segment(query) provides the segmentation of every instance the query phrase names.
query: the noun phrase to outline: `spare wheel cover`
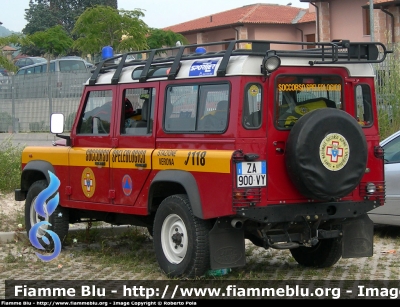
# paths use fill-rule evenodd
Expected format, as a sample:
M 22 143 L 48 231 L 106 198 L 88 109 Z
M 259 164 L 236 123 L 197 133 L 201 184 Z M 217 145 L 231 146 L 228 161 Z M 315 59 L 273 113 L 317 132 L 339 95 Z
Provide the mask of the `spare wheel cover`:
M 329 108 L 325 108 L 312 111 L 302 116 L 292 128 L 287 141 L 285 159 L 287 169 L 289 177 L 300 193 L 307 197 L 320 200 L 330 200 L 346 196 L 356 188 L 365 172 L 367 160 L 367 143 L 361 127 L 353 117 L 341 110 Z

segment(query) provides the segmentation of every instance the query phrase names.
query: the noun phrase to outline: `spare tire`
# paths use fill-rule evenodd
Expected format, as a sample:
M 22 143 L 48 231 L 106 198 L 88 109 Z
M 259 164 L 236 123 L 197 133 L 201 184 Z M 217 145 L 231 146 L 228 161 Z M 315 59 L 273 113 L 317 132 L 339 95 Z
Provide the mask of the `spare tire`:
M 367 143 L 361 127 L 351 115 L 341 110 L 329 108 L 324 108 L 312 111 L 302 116 L 292 128 L 287 141 L 286 148 L 285 161 L 289 177 L 301 194 L 309 198 L 320 200 L 331 200 L 343 197 L 347 195 L 356 188 L 365 172 L 367 160 Z

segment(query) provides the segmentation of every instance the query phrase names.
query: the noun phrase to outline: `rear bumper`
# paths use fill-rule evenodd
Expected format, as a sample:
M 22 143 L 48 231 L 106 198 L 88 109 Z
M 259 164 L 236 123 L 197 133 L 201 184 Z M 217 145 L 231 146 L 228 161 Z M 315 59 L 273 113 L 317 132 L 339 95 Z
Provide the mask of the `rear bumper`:
M 281 205 L 271 205 L 264 207 L 253 207 L 241 208 L 237 210 L 237 215 L 242 218 L 246 218 L 263 224 L 270 223 L 295 222 L 306 221 L 304 220 L 311 222 L 350 218 L 354 218 L 362 215 L 372 210 L 380 205 L 378 201 L 367 200 L 359 202 L 337 202 L 315 203 Z

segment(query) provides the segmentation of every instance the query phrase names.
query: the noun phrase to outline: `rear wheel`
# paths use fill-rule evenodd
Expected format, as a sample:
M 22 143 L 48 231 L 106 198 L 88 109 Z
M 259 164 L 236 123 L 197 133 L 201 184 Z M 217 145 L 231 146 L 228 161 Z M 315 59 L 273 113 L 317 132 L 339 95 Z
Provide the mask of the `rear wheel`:
M 43 217 L 38 214 L 35 209 L 36 200 L 39 194 L 47 188 L 48 184 L 46 180 L 40 180 L 32 184 L 28 191 L 27 196 L 25 203 L 25 223 L 28 236 L 29 238 L 29 232 L 33 226 L 40 222 L 46 221 L 52 225 L 43 225 L 39 227 L 36 234 L 42 247 L 47 250 L 52 250 L 54 246 L 51 237 L 46 230 L 50 230 L 56 233 L 62 242 L 63 242 L 68 233 L 69 225 L 69 213 L 68 209 L 60 206 L 57 206 L 54 212 L 49 216 Z M 46 236 L 47 240 L 42 239 L 43 236 Z M 50 242 L 50 244 L 45 243 L 45 241 Z
M 308 267 L 316 267 L 321 268 L 330 267 L 338 262 L 342 255 L 342 244 L 340 239 L 336 238 L 332 239 L 327 239 L 321 240 L 314 246 L 310 247 L 306 247 L 302 246 L 294 249 L 289 249 L 294 259 L 301 265 Z
M 170 277 L 187 277 L 191 278 L 204 275 L 210 265 L 209 244 L 208 234 L 210 230 L 210 223 L 194 216 L 187 195 L 174 195 L 166 198 L 162 202 L 156 213 L 153 230 L 153 241 L 155 252 L 160 268 Z

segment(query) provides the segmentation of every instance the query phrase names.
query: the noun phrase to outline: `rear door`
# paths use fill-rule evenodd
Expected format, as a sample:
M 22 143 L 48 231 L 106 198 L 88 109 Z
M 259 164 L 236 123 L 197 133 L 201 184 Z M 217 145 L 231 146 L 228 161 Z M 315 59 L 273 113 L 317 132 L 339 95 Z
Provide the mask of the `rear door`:
M 340 76 L 339 71 L 342 75 L 344 71 L 334 68 L 329 70 L 330 74 L 326 74 L 326 69 L 316 68 L 294 68 L 282 67 L 271 75 L 268 84 L 268 106 L 270 106 L 268 116 L 268 143 L 267 147 L 268 157 L 268 200 L 275 201 L 302 199 L 304 198 L 295 187 L 289 177 L 285 160 L 285 156 L 287 141 L 291 128 L 301 116 L 317 108 L 327 107 L 342 108 L 342 86 L 344 77 Z
M 137 203 L 136 201 L 152 169 L 151 159 L 155 146 L 155 130 L 154 123 L 155 113 L 159 88 L 159 83 L 153 83 L 150 85 L 139 84 L 121 85 L 120 88 L 117 108 L 118 112 L 116 127 L 116 138 L 118 141 L 118 146 L 111 151 L 111 158 L 110 163 L 111 167 L 112 189 L 115 193 L 115 205 L 126 205 L 147 208 L 147 203 Z

